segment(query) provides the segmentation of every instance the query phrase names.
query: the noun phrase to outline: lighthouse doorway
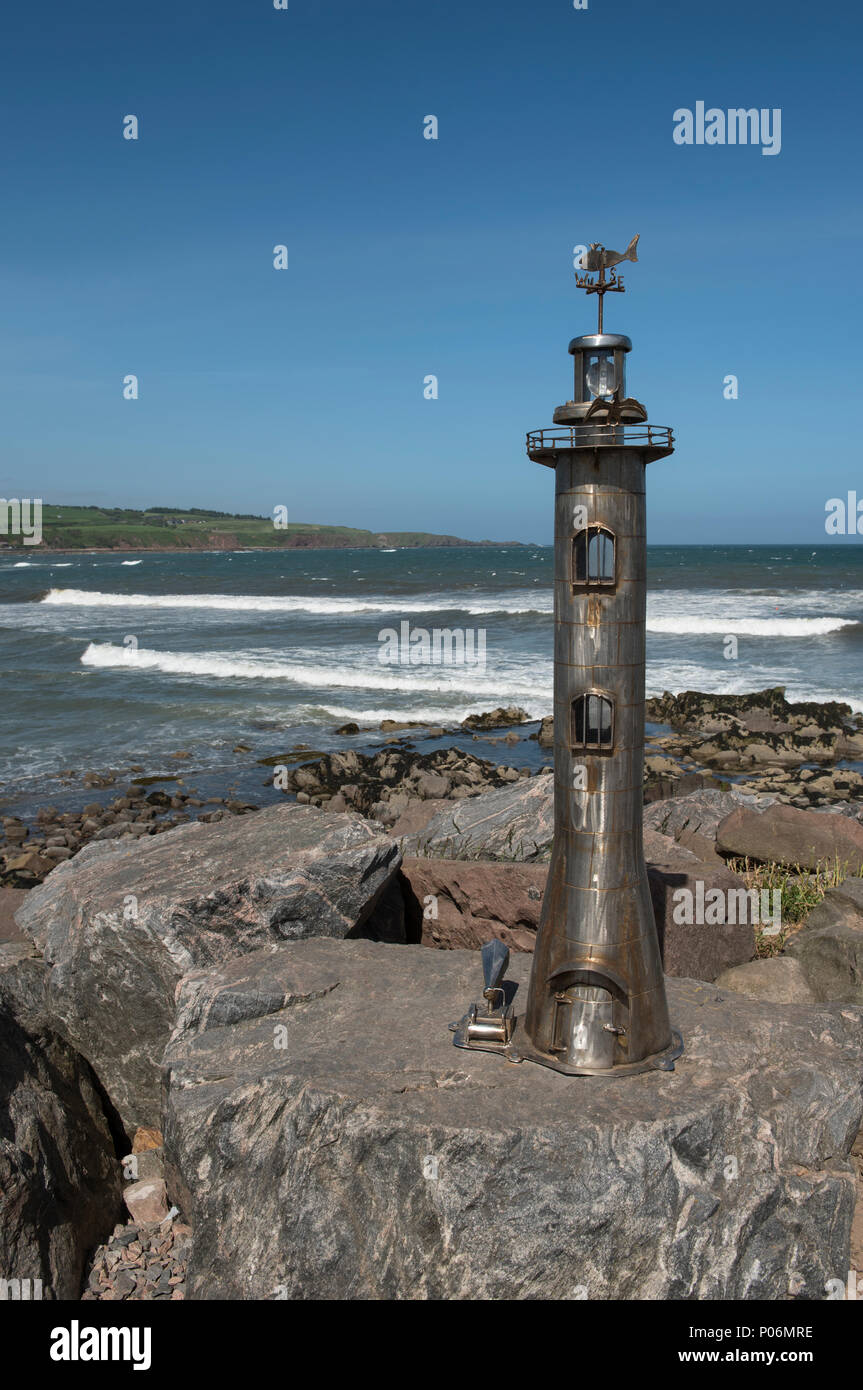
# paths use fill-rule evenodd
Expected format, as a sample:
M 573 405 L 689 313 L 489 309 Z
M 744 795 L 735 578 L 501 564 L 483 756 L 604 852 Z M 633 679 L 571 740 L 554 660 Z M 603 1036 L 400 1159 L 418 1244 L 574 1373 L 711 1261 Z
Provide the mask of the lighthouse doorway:
M 554 1008 L 551 1052 L 569 1065 L 602 1068 L 611 1068 L 619 1058 L 618 1039 L 625 1036 L 626 1002 L 615 997 L 619 993 L 608 980 L 599 985 L 576 979 L 567 985 L 565 977 L 559 980 L 554 995 Z

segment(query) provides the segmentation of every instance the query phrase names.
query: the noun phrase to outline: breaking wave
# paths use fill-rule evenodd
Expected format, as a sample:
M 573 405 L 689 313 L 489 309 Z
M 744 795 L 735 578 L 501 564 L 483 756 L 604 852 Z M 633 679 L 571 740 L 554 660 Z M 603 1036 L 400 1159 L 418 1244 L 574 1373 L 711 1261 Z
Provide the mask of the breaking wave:
M 165 651 L 90 642 L 80 657 L 81 664 L 88 667 L 160 672 L 173 675 L 223 679 L 277 680 L 312 689 L 343 689 L 409 693 L 421 691 L 503 699 L 502 689 L 509 700 L 535 698 L 545 683 L 550 696 L 552 681 L 550 659 L 545 672 L 537 673 L 535 663 L 522 671 L 495 672 L 493 658 L 484 667 L 468 663 L 456 666 L 402 665 L 374 663 L 345 666 L 274 660 L 268 655 L 262 657 Z
M 532 594 L 500 601 L 491 596 L 480 600 L 471 595 L 445 594 L 434 600 L 417 600 L 407 595 L 384 599 L 347 598 L 306 596 L 230 595 L 208 594 L 172 595 L 121 594 L 72 589 L 52 588 L 41 600 L 42 604 L 60 606 L 134 608 L 179 610 L 330 614 L 445 612 L 466 612 L 474 615 L 500 613 L 552 613 L 552 597 L 550 593 Z
M 537 592 L 517 591 L 504 597 L 452 592 L 418 598 L 408 595 L 367 598 L 306 595 L 168 594 L 164 595 L 111 593 L 68 588 L 52 588 L 40 599 L 41 605 L 74 607 L 203 612 L 271 613 L 348 616 L 370 614 L 464 613 L 473 616 L 501 614 L 550 617 L 554 608 L 551 590 Z M 763 602 L 744 612 L 725 596 L 703 596 L 706 602 L 693 602 L 695 595 L 675 596 L 659 593 L 648 598 L 647 632 L 669 636 L 734 635 L 773 638 L 823 637 L 861 624 L 858 618 L 833 613 L 809 616 L 765 614 Z M 714 611 L 704 617 L 704 607 Z
M 742 616 L 737 617 L 727 613 L 725 617 L 711 618 L 701 618 L 691 615 L 679 615 L 666 617 L 648 616 L 647 631 L 671 635 L 719 635 L 732 634 L 740 636 L 789 637 L 821 636 L 860 625 L 855 619 L 837 617 L 763 618 Z

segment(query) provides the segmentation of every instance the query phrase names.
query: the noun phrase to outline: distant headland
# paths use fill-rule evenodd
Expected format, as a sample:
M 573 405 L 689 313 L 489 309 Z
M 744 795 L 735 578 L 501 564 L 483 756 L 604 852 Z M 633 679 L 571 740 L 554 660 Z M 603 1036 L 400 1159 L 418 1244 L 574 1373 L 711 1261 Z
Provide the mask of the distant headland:
M 285 521 L 253 514 L 235 514 L 200 508 L 153 507 L 145 510 L 91 506 L 66 506 L 44 503 L 41 512 L 41 547 L 58 551 L 94 550 L 123 551 L 172 551 L 338 549 L 358 548 L 383 550 L 401 548 L 518 545 L 522 542 L 472 541 L 453 536 L 422 532 L 375 532 L 350 527 Z M 6 534 L 0 541 L 0 548 L 33 549 L 33 541 L 26 545 L 20 536 Z

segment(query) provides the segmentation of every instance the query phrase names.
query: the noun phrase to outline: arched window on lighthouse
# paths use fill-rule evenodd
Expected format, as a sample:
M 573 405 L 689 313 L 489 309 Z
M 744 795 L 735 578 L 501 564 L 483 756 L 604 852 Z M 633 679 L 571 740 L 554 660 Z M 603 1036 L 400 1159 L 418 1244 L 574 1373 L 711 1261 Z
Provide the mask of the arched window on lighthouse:
M 589 525 L 575 535 L 573 542 L 572 567 L 572 584 L 590 587 L 611 587 L 616 583 L 615 564 L 615 538 L 611 531 L 600 525 Z
M 597 693 L 590 692 L 576 697 L 572 705 L 572 748 L 590 750 L 611 750 L 613 739 L 613 704 L 610 698 Z

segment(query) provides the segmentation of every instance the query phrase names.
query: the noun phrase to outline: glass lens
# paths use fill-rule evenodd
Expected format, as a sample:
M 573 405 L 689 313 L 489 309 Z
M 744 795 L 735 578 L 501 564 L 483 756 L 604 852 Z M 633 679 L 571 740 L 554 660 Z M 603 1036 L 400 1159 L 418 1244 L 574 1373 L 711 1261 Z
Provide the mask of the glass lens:
M 611 397 L 617 386 L 617 375 L 612 356 L 598 356 L 591 359 L 586 372 L 586 384 L 592 396 L 597 397 Z

